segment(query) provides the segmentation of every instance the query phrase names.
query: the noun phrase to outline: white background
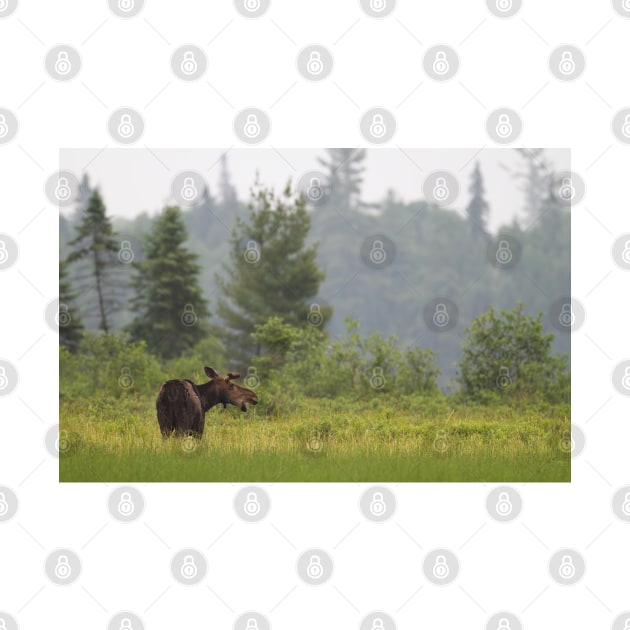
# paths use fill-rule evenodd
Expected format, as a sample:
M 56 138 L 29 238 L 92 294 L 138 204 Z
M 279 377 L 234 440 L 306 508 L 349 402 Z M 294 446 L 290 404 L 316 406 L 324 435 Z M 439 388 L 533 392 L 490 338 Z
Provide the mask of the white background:
M 13 110 L 21 121 L 18 137 L 0 148 L 0 230 L 17 239 L 21 257 L 11 269 L 1 273 L 1 355 L 19 368 L 19 387 L 0 403 L 0 483 L 14 488 L 21 502 L 17 517 L 0 526 L 0 607 L 18 619 L 21 628 L 103 628 L 119 610 L 135 610 L 149 628 L 230 628 L 237 615 L 252 608 L 268 615 L 274 628 L 356 628 L 367 611 L 379 609 L 394 615 L 399 628 L 481 628 L 495 610 L 514 610 L 528 628 L 605 628 L 630 605 L 627 575 L 630 562 L 629 528 L 610 511 L 610 497 L 618 487 L 630 483 L 628 403 L 610 384 L 612 367 L 630 355 L 627 332 L 628 275 L 611 260 L 610 245 L 628 229 L 628 181 L 630 150 L 610 133 L 613 113 L 630 104 L 626 66 L 630 55 L 630 21 L 617 15 L 609 2 L 527 1 L 516 18 L 499 20 L 480 2 L 400 1 L 393 14 L 379 21 L 365 16 L 358 1 L 274 2 L 261 19 L 245 20 L 229 2 L 148 1 L 140 16 L 126 21 L 113 16 L 105 1 L 22 2 L 14 14 L 0 21 L 0 106 Z M 136 107 L 147 122 L 139 147 L 239 147 L 231 123 L 238 110 L 251 105 L 266 109 L 273 123 L 266 147 L 358 146 L 360 113 L 373 106 L 385 106 L 397 116 L 398 130 L 391 147 L 492 147 L 484 121 L 494 107 L 509 106 L 520 112 L 525 126 L 517 146 L 571 147 L 573 169 L 587 181 L 587 197 L 573 209 L 572 294 L 587 308 L 586 324 L 573 335 L 573 421 L 586 432 L 586 449 L 573 460 L 572 483 L 519 485 L 525 508 L 517 522 L 496 524 L 484 510 L 489 484 L 405 484 L 393 487 L 399 510 L 386 524 L 366 522 L 358 508 L 361 485 L 279 484 L 267 488 L 272 500 L 271 514 L 261 524 L 243 524 L 231 508 L 238 485 L 158 484 L 139 486 L 147 504 L 140 520 L 124 525 L 111 519 L 105 503 L 114 486 L 58 484 L 57 460 L 44 448 L 44 434 L 57 420 L 57 335 L 45 324 L 44 309 L 58 293 L 58 210 L 44 197 L 44 180 L 57 169 L 60 147 L 113 147 L 105 125 L 110 112 L 120 106 Z M 334 554 L 335 574 L 327 585 L 311 588 L 298 581 L 294 568 L 299 550 L 321 546 Z M 332 76 L 321 84 L 303 81 L 294 67 L 298 50 L 314 41 L 329 46 L 336 60 Z M 422 73 L 422 50 L 440 41 L 454 46 L 462 59 L 459 74 L 447 83 L 434 83 Z M 456 551 L 463 567 L 455 583 L 441 589 L 428 583 L 420 571 L 423 555 L 437 546 Z M 169 560 L 182 547 L 199 547 L 208 557 L 209 575 L 199 587 L 184 587 L 172 581 Z M 170 72 L 169 59 L 175 47 L 188 42 L 204 46 L 210 63 L 204 79 L 183 84 Z M 586 556 L 586 577 L 575 586 L 563 587 L 550 580 L 546 562 L 559 547 L 573 547 Z M 42 61 L 50 46 L 66 42 L 79 49 L 84 63 L 79 77 L 66 84 L 51 80 Z M 79 580 L 69 587 L 55 586 L 42 570 L 47 554 L 59 546 L 75 549 L 84 567 Z M 555 80 L 547 65 L 548 55 L 560 43 L 572 43 L 583 50 L 587 63 L 585 74 L 571 84 Z

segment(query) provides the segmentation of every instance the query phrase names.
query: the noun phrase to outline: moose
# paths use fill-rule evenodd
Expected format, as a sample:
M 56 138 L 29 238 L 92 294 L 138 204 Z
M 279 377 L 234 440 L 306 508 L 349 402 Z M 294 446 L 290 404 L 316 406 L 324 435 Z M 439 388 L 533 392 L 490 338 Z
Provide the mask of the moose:
M 201 437 L 204 431 L 205 419 L 205 413 L 212 407 L 221 403 L 225 409 L 227 404 L 231 404 L 246 412 L 248 403 L 255 406 L 258 402 L 258 398 L 255 392 L 232 382 L 240 377 L 240 373 L 228 372 L 226 377 L 221 377 L 215 369 L 210 367 L 204 367 L 205 374 L 212 380 L 206 383 L 198 385 L 187 379 L 179 380 L 169 380 L 161 386 L 156 402 L 156 407 L 159 426 L 163 437 L 168 437 L 174 432 L 179 435 Z

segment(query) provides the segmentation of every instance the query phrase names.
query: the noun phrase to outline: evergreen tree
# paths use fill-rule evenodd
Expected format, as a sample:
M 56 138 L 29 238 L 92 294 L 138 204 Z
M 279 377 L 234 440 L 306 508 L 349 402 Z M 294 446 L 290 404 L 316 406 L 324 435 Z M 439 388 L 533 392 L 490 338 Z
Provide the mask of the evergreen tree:
M 68 244 L 70 252 L 66 260 L 70 263 L 80 263 L 80 268 L 75 278 L 75 284 L 82 295 L 90 298 L 93 291 L 96 295 L 96 304 L 98 320 L 98 328 L 107 333 L 110 329 L 109 315 L 121 309 L 121 299 L 120 294 L 123 287 L 120 278 L 120 270 L 122 263 L 118 256 L 120 245 L 106 212 L 106 208 L 99 191 L 95 190 L 91 196 L 80 221 L 76 228 L 77 236 Z
M 328 178 L 327 183 L 331 191 L 330 205 L 338 210 L 354 211 L 376 207 L 374 205 L 363 202 L 361 198 L 363 175 L 366 167 L 363 163 L 366 157 L 366 149 L 338 148 L 328 148 L 328 159 L 318 158 L 318 162 L 326 169 Z
M 525 162 L 525 167 L 523 170 L 514 172 L 513 177 L 520 179 L 523 183 L 521 189 L 524 193 L 525 197 L 525 202 L 524 209 L 528 225 L 539 218 L 548 197 L 549 189 L 552 177 L 547 163 L 545 159 L 543 148 L 522 148 L 517 150 L 523 158 Z
M 136 294 L 131 303 L 135 316 L 129 327 L 133 340 L 145 340 L 150 352 L 166 358 L 177 357 L 201 340 L 207 332 L 206 320 L 209 314 L 207 302 L 199 285 L 200 267 L 197 263 L 198 256 L 186 249 L 187 233 L 181 211 L 177 206 L 166 207 L 154 223 L 151 233 L 146 237 L 144 261 L 133 264 L 137 272 L 132 284 Z
M 247 219 L 237 218 L 231 241 L 230 263 L 225 264 L 223 273 L 215 277 L 223 295 L 218 302 L 218 314 L 225 324 L 224 338 L 231 357 L 246 366 L 252 356 L 260 356 L 260 347 L 251 335 L 258 325 L 263 325 L 271 316 L 278 316 L 287 324 L 303 329 L 310 323 L 323 329 L 333 310 L 318 304 L 316 297 L 325 275 L 317 266 L 317 245 L 306 248 L 305 242 L 309 232 L 311 222 L 302 196 L 295 200 L 289 184 L 281 197 L 257 184 L 253 191 Z
M 78 317 L 77 310 L 75 303 L 76 295 L 73 290 L 72 285 L 68 277 L 68 264 L 65 260 L 60 260 L 59 267 L 59 312 L 58 316 L 59 330 L 59 340 L 60 344 L 65 346 L 73 353 L 76 349 L 81 339 L 84 328 L 82 320 Z
M 230 175 L 227 162 L 227 157 L 226 153 L 223 153 L 220 159 L 221 171 L 220 170 L 219 189 L 222 206 L 228 210 L 235 210 L 238 206 L 238 199 L 236 190 L 231 181 Z
M 486 240 L 488 239 L 488 233 L 486 225 L 489 208 L 488 204 L 485 198 L 485 188 L 479 162 L 477 162 L 471 178 L 470 192 L 471 196 L 470 202 L 466 208 L 467 218 L 471 228 L 474 237 L 480 237 Z

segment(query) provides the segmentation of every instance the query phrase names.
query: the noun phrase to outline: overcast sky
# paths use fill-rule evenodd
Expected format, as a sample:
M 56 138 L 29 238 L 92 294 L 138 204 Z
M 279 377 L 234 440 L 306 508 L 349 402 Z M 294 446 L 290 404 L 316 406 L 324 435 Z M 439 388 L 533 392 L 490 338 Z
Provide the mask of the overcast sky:
M 522 214 L 523 196 L 510 172 L 522 165 L 522 159 L 515 150 L 506 149 L 412 149 L 381 148 L 367 150 L 362 197 L 366 202 L 379 202 L 384 198 L 388 189 L 393 189 L 397 197 L 405 201 L 423 199 L 422 183 L 432 171 L 443 170 L 450 172 L 459 179 L 460 194 L 451 206 L 462 211 L 469 201 L 470 176 L 476 161 L 480 162 L 486 189 L 486 197 L 490 207 L 489 226 L 492 231 Z M 170 186 L 175 175 L 187 169 L 203 174 L 213 195 L 218 196 L 217 182 L 220 171 L 219 159 L 225 149 L 104 149 L 62 149 L 60 157 L 60 169 L 73 171 L 79 178 L 87 172 L 92 185 L 100 188 L 110 215 L 131 218 L 143 211 L 153 214 L 172 201 Z M 246 201 L 257 170 L 262 182 L 278 189 L 283 188 L 289 176 L 296 183 L 305 172 L 321 169 L 316 157 L 326 156 L 326 149 L 292 149 L 244 148 L 228 150 L 227 157 L 232 180 L 241 199 Z M 569 149 L 547 149 L 546 157 L 556 171 L 571 169 Z

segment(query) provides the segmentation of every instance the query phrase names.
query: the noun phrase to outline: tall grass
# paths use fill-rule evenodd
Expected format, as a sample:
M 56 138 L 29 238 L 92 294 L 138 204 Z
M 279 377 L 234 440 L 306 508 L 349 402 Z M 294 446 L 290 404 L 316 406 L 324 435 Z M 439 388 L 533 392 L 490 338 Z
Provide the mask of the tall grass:
M 264 402 L 245 414 L 233 408 L 211 408 L 206 417 L 206 429 L 201 439 L 174 437 L 163 441 L 158 429 L 153 398 L 148 397 L 75 401 L 63 400 L 60 409 L 63 450 L 60 454 L 60 481 L 114 481 L 118 482 L 205 481 L 260 482 L 283 481 L 502 481 L 570 481 L 570 453 L 566 447 L 570 431 L 569 406 L 538 405 L 517 409 L 509 407 L 453 406 L 448 397 L 379 397 L 364 400 L 278 399 L 268 406 Z

